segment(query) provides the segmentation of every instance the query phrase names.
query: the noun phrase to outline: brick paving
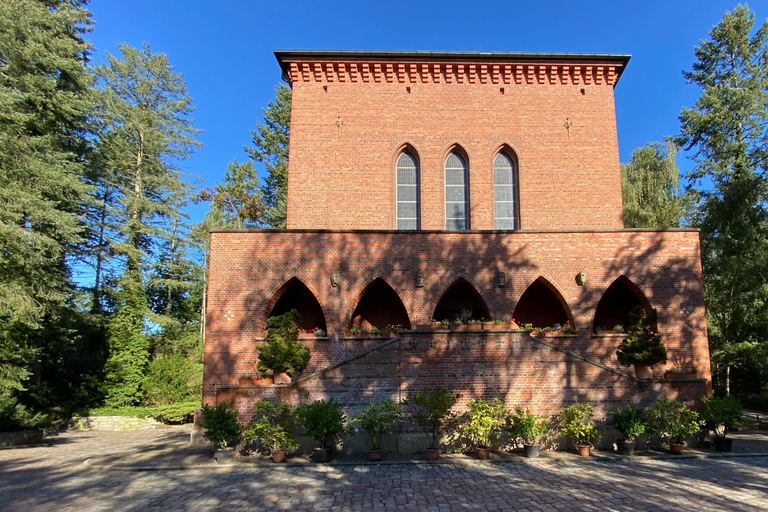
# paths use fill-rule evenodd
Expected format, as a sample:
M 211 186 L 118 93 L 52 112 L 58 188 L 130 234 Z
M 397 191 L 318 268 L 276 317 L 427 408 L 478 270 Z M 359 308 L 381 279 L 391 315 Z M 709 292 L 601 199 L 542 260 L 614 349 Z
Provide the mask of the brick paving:
M 191 468 L 201 461 L 211 464 L 205 449 L 189 448 L 187 428 L 131 432 L 66 432 L 50 439 L 47 445 L 0 450 L 0 510 L 19 511 L 161 510 L 165 511 L 250 510 L 422 510 L 439 511 L 470 510 L 573 511 L 724 510 L 741 511 L 768 510 L 768 454 L 738 454 L 728 457 L 679 458 L 639 457 L 628 460 L 604 458 L 586 461 L 573 457 L 550 458 L 535 462 L 513 459 L 492 463 L 465 458 L 444 458 L 442 464 L 418 463 L 376 464 L 215 466 L 199 467 L 193 469 L 140 471 L 119 463 L 140 451 L 158 466 L 182 465 Z M 765 433 L 737 437 L 736 447 L 758 446 L 765 442 Z

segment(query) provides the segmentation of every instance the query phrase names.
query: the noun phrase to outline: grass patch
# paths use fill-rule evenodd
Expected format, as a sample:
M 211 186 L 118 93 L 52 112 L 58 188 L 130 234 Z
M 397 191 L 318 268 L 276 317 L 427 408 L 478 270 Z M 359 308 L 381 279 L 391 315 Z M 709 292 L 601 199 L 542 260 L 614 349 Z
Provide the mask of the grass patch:
M 79 412 L 74 414 L 75 417 L 121 416 L 126 417 L 152 418 L 166 424 L 182 424 L 191 422 L 195 409 L 201 408 L 201 402 L 198 400 L 195 400 L 176 404 L 140 407 L 101 407 Z

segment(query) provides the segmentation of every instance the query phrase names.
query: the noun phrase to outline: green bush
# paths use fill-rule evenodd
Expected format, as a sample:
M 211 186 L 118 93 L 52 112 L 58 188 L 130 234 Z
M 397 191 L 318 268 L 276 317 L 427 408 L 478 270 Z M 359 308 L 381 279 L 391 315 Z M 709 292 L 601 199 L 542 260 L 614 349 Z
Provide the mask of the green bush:
M 253 407 L 255 418 L 254 422 L 244 430 L 243 437 L 248 443 L 258 440 L 267 448 L 272 451 L 286 450 L 300 446 L 294 434 L 296 426 L 296 411 L 290 404 L 280 402 L 260 401 L 255 403 Z
M 260 371 L 277 370 L 292 374 L 301 374 L 309 364 L 310 352 L 308 348 L 298 342 L 299 328 L 301 317 L 297 310 L 293 309 L 291 311 L 282 315 L 268 318 L 267 325 L 266 343 L 257 347 L 259 358 L 257 367 Z
M 619 408 L 611 413 L 612 417 L 608 424 L 617 429 L 620 433 L 624 441 L 629 443 L 634 442 L 635 438 L 645 432 L 646 428 L 645 415 L 642 409 L 638 409 L 629 404 L 625 409 Z
M 510 424 L 507 428 L 511 437 L 521 444 L 526 445 L 536 445 L 543 436 L 547 434 L 549 426 L 546 416 L 539 416 L 535 415 L 528 409 L 518 405 L 510 416 Z
M 365 405 L 363 411 L 351 421 L 360 423 L 361 427 L 367 432 L 373 449 L 381 449 L 381 439 L 384 433 L 390 433 L 395 424 L 401 419 L 402 413 L 402 406 L 390 400 L 379 401 L 381 402 L 370 403 Z
M 146 418 L 150 417 L 166 424 L 177 424 L 188 423 L 192 421 L 195 410 L 201 407 L 199 399 L 192 399 L 176 404 L 156 406 L 140 407 L 114 407 L 106 406 L 83 411 L 75 412 L 74 417 L 116 416 Z
M 0 400 L 0 432 L 5 432 L 34 429 L 41 428 L 49 425 L 51 421 L 50 415 L 40 413 L 34 413 L 25 406 L 19 403 L 15 397 L 5 397 Z
M 561 433 L 571 440 L 576 445 L 589 445 L 600 440 L 600 435 L 595 426 L 593 420 L 594 410 L 592 404 L 582 403 L 578 403 L 567 407 L 557 415 L 557 421 L 560 427 Z
M 661 399 L 646 411 L 647 423 L 650 430 L 657 435 L 664 441 L 677 444 L 682 444 L 685 440 L 685 438 L 699 432 L 702 423 L 697 413 L 689 408 L 684 404 L 673 400 Z
M 148 370 L 142 384 L 146 403 L 152 405 L 168 405 L 182 402 L 191 397 L 201 397 L 201 389 L 199 382 L 202 375 L 202 365 L 193 364 L 182 352 L 172 352 L 157 357 L 149 363 Z
M 491 448 L 496 435 L 507 421 L 508 411 L 503 401 L 497 398 L 492 400 L 478 399 L 471 399 L 468 403 L 468 410 L 464 416 L 464 423 L 462 424 L 461 431 L 474 441 L 478 448 Z
M 720 398 L 715 397 L 709 398 L 703 395 L 701 399 L 705 407 L 701 414 L 701 419 L 711 428 L 715 431 L 715 435 L 719 437 L 726 437 L 728 431 L 741 423 L 743 413 L 742 406 L 739 400 L 732 396 L 728 396 Z
M 449 427 L 455 416 L 451 413 L 451 409 L 459 400 L 460 394 L 444 388 L 426 389 L 412 394 L 403 402 L 412 412 L 412 418 L 419 426 L 423 428 L 428 438 L 429 449 L 438 449 L 437 439 L 440 433 Z
M 343 435 L 348 434 L 349 430 L 346 426 L 347 417 L 340 403 L 332 398 L 328 400 L 318 400 L 313 402 L 309 402 L 299 407 L 296 412 L 299 419 L 307 431 L 308 435 L 318 442 L 320 448 L 326 448 L 329 443 L 333 444 Z
M 232 446 L 244 429 L 237 421 L 238 411 L 235 409 L 230 409 L 230 402 L 225 401 L 214 407 L 203 405 L 203 419 L 200 424 L 204 430 L 204 437 L 215 445 L 217 449 L 223 446 Z
M 630 314 L 631 323 L 628 336 L 619 346 L 616 352 L 617 358 L 623 366 L 628 367 L 634 364 L 645 364 L 653 366 L 667 362 L 667 352 L 660 336 L 653 331 L 656 320 L 656 309 L 646 311 L 640 306 L 636 306 Z

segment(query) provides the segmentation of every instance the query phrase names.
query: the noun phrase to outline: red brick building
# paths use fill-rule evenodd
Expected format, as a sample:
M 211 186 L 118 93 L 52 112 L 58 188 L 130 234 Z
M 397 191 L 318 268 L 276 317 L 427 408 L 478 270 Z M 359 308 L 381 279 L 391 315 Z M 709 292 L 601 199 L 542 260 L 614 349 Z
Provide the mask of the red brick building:
M 314 398 L 333 396 L 347 404 L 352 414 L 369 400 L 404 397 L 411 390 L 442 384 L 461 391 L 464 397 L 501 397 L 550 414 L 575 401 L 591 400 L 604 412 L 626 403 L 645 405 L 661 395 L 690 400 L 709 390 L 710 372 L 697 230 L 624 230 L 613 90 L 630 58 L 625 55 L 486 53 L 277 51 L 276 57 L 293 92 L 286 230 L 212 233 L 205 356 L 204 402 L 234 398 L 246 419 L 252 401 L 272 395 L 295 401 L 305 390 Z M 311 366 L 300 381 L 286 387 L 240 387 L 239 376 L 255 373 L 256 345 L 263 340 L 266 318 L 293 308 L 302 312 L 304 328 L 321 327 L 328 337 L 305 339 L 312 352 Z M 699 378 L 685 381 L 664 380 L 664 368 L 655 368 L 653 381 L 638 381 L 632 370 L 619 366 L 614 353 L 623 336 L 595 333 L 597 326 L 628 325 L 628 312 L 637 304 L 658 309 L 658 327 L 673 363 L 697 366 Z M 537 326 L 569 324 L 577 333 L 540 339 L 518 330 L 431 330 L 420 327 L 427 319 L 454 319 L 463 309 L 476 319 L 514 319 Z M 391 323 L 407 329 L 392 339 L 349 333 L 353 325 L 382 328 Z

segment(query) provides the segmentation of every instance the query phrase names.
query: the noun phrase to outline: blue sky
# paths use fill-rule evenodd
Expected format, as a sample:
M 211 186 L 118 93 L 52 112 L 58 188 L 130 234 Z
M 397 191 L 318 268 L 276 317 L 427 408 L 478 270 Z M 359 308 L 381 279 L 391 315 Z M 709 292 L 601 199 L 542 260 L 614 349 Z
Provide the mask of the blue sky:
M 682 106 L 692 106 L 699 92 L 694 86 L 686 85 L 680 71 L 690 69 L 694 59 L 694 48 L 736 3 L 720 1 L 589 1 L 454 1 L 313 1 L 155 0 L 93 0 L 89 7 L 96 25 L 88 38 L 94 46 L 93 61 L 104 61 L 105 51 L 118 55 L 117 42 L 126 42 L 137 47 L 148 41 L 153 51 L 166 53 L 177 71 L 184 73 L 190 95 L 194 98 L 196 126 L 206 131 L 199 137 L 205 147 L 182 164 L 190 172 L 201 176 L 208 187 L 222 178 L 229 160 L 246 160 L 242 146 L 250 143 L 250 132 L 262 118 L 261 110 L 274 96 L 274 87 L 280 83 L 280 70 L 272 52 L 276 49 L 483 51 L 503 51 L 632 54 L 632 58 L 615 91 L 621 162 L 627 161 L 633 149 L 679 131 L 678 114 Z M 768 15 L 768 4 L 752 2 L 759 25 Z M 202 204 L 191 211 L 193 221 L 201 219 L 206 207 Z M 692 165 L 681 156 L 678 163 L 684 170 Z

